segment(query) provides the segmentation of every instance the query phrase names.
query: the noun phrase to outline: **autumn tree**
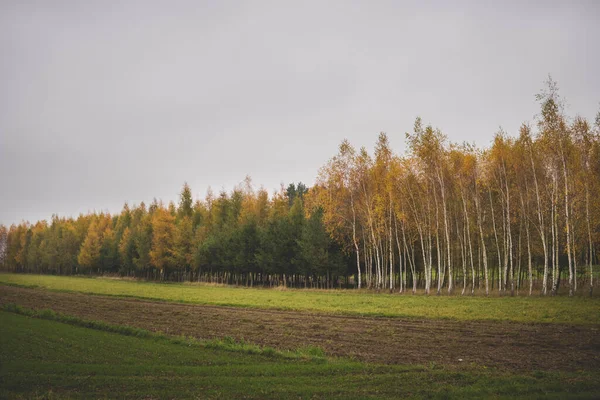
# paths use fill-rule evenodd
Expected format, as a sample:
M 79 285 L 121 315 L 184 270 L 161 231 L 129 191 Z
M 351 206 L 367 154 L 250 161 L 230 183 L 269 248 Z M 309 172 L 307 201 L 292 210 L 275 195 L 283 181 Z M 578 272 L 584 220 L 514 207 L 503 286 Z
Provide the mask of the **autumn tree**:
M 152 243 L 150 251 L 150 261 L 154 267 L 158 270 L 161 281 L 165 279 L 176 265 L 175 240 L 176 229 L 175 228 L 175 218 L 173 214 L 159 205 L 153 213 L 151 221 L 152 231 Z

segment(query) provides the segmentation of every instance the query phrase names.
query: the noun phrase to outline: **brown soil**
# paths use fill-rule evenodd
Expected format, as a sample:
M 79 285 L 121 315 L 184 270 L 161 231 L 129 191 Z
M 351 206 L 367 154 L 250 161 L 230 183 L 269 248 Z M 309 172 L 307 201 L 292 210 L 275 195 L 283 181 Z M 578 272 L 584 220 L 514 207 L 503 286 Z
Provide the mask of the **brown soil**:
M 329 355 L 350 357 L 369 362 L 397 364 L 414 364 L 475 365 L 514 370 L 600 370 L 600 326 L 584 326 L 557 324 L 532 324 L 497 322 L 467 322 L 447 320 L 425 320 L 373 317 L 359 317 L 286 311 L 180 304 L 71 293 L 64 293 L 5 286 L 0 286 L 0 304 L 13 303 L 33 309 L 49 308 L 56 311 L 86 319 L 99 320 L 114 324 L 127 325 L 170 334 L 192 336 L 202 339 L 230 337 L 282 349 L 292 349 L 309 345 L 322 347 Z

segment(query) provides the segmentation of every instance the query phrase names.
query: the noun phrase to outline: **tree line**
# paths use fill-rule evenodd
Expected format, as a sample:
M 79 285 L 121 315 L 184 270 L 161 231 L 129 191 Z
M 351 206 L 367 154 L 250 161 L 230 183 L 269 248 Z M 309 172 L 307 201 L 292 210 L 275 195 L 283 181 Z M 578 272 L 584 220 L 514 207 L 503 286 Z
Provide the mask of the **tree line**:
M 585 287 L 592 294 L 600 231 L 600 112 L 593 125 L 581 116 L 568 117 L 555 83 L 550 79 L 537 97 L 541 108 L 533 126 L 524 123 L 515 137 L 499 130 L 488 148 L 480 149 L 469 143 L 453 143 L 439 130 L 417 118 L 412 132 L 406 134 L 407 151 L 399 156 L 392 151 L 387 134 L 381 132 L 372 155 L 364 148 L 356 150 L 347 140 L 341 143 L 338 153 L 323 166 L 313 187 L 292 184 L 271 196 L 263 189 L 255 191 L 249 178 L 230 193 L 221 192 L 216 198 L 210 190 L 204 200 L 193 201 L 189 185 L 184 185 L 178 204 L 154 201 L 148 207 L 143 203 L 130 209 L 127 203 L 119 214 L 94 213 L 73 218 L 62 218 L 0 227 L 0 260 L 3 270 L 57 274 L 118 274 L 156 280 L 197 281 L 250 285 L 330 288 L 349 287 L 409 291 L 474 293 L 477 289 L 486 294 L 492 292 L 557 294 L 563 282 L 571 295 Z
M 42 221 L 32 224 L 26 222 L 6 228 L 0 227 L 0 247 L 4 269 L 16 272 L 31 272 L 63 275 L 80 274 L 116 274 L 153 280 L 198 281 L 252 286 L 256 285 L 330 288 L 348 284 L 341 279 L 348 274 L 348 257 L 327 233 L 323 221 L 323 211 L 319 208 L 306 212 L 303 199 L 308 189 L 302 183 L 290 185 L 270 198 L 264 189 L 254 191 L 249 177 L 230 193 L 224 191 L 215 197 L 210 190 L 204 201 L 193 201 L 190 185 L 184 184 L 178 206 L 171 202 L 167 205 L 155 200 L 147 207 L 144 203 L 132 208 L 125 204 L 120 214 L 112 216 L 106 213 L 80 215 L 77 219 L 53 217 L 51 222 Z
M 412 132 L 406 134 L 408 152 L 402 156 L 393 154 L 386 133 L 380 133 L 373 157 L 363 148 L 357 151 L 345 140 L 337 153 L 321 170 L 315 186 L 311 191 L 311 200 L 324 208 L 324 221 L 331 235 L 355 255 L 357 286 L 417 291 L 417 287 L 423 287 L 425 292 L 460 289 L 462 294 L 480 289 L 487 295 L 492 290 L 514 293 L 521 289 L 531 294 L 535 286 L 544 294 L 557 294 L 562 279 L 566 281 L 571 295 L 585 282 L 592 294 L 594 276 L 593 265 L 599 260 L 596 251 L 600 234 L 600 112 L 593 127 L 584 117 L 567 117 L 555 82 L 549 79 L 546 88 L 536 97 L 541 107 L 535 130 L 528 124 L 521 125 L 518 136 L 512 137 L 502 130 L 497 132 L 489 149 L 479 149 L 469 144 L 450 143 L 443 133 L 417 118 Z

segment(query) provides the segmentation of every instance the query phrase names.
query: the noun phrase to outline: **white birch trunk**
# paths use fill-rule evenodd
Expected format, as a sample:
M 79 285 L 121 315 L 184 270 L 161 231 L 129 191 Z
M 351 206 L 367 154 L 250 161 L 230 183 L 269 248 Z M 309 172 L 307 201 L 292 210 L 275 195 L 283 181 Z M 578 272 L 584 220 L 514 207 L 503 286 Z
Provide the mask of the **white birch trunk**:
M 500 249 L 495 221 L 494 206 L 492 201 L 491 188 L 488 188 L 490 203 L 491 212 L 493 225 L 493 229 L 494 233 L 497 252 L 498 258 L 498 291 L 501 292 L 502 288 L 502 265 Z
M 449 277 L 448 284 L 448 293 L 451 293 L 453 289 L 453 274 L 451 258 L 450 242 L 449 229 L 449 225 L 447 213 L 447 204 L 445 194 L 445 186 L 443 177 L 441 171 L 438 171 L 438 179 L 440 184 L 443 210 L 445 231 L 446 240 L 447 256 L 448 273 Z
M 358 285 L 358 289 L 361 289 L 362 282 L 361 281 L 361 275 L 360 256 L 360 252 L 358 242 L 356 236 L 356 215 L 353 195 L 351 191 L 351 202 L 352 216 L 353 218 L 352 223 L 353 241 L 356 253 L 357 269 Z
M 485 290 L 486 296 L 489 296 L 489 288 L 488 265 L 487 254 L 482 224 L 481 210 L 479 200 L 479 196 L 477 186 L 477 182 L 476 184 L 475 193 L 474 198 L 475 196 L 475 202 L 477 215 L 477 219 L 480 236 L 481 243 L 480 245 L 482 253 L 483 263 L 484 268 Z
M 472 243 L 470 233 L 470 225 L 468 211 L 467 213 L 466 200 L 464 194 L 461 189 L 461 194 L 465 219 L 468 245 L 470 260 L 472 280 L 471 294 L 473 294 L 475 285 L 475 273 L 473 257 Z
M 547 283 L 549 262 L 548 255 L 548 247 L 545 234 L 545 228 L 544 217 L 543 212 L 541 206 L 541 199 L 540 195 L 539 188 L 533 155 L 533 151 L 531 145 L 529 145 L 531 166 L 532 166 L 532 173 L 534 178 L 534 182 L 537 205 L 537 213 L 539 226 L 538 227 L 539 232 L 542 243 L 543 250 L 544 254 L 544 272 L 542 284 L 542 294 L 545 295 L 547 294 Z
M 573 263 L 571 251 L 570 214 L 569 193 L 568 176 L 565 157 L 561 142 L 562 163 L 563 167 L 564 190 L 565 202 L 565 206 L 566 242 L 568 263 L 569 275 L 569 296 L 573 296 L 573 288 L 574 290 L 573 281 Z

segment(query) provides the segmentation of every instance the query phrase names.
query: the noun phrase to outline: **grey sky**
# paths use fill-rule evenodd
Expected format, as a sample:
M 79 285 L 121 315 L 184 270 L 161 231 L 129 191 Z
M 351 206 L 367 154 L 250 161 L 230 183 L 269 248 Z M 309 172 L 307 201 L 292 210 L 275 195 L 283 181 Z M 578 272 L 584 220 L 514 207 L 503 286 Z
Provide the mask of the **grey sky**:
M 454 141 L 474 141 L 480 146 L 488 144 L 500 125 L 514 135 L 522 121 L 531 121 L 538 108 L 533 98 L 550 72 L 569 103 L 568 111 L 592 119 L 600 105 L 600 1 L 523 2 L 283 1 L 262 2 L 194 1 L 56 1 L 0 0 L 0 224 L 49 218 L 54 213 L 65 216 L 96 210 L 119 211 L 125 201 L 135 204 L 155 197 L 175 201 L 184 181 L 189 182 L 196 197 L 204 197 L 207 187 L 229 190 L 249 173 L 257 187 L 262 184 L 271 192 L 282 182 L 301 181 L 312 185 L 318 169 L 334 154 L 340 141 L 346 137 L 356 146 L 373 146 L 379 131 L 387 131 L 396 151 L 404 151 L 404 132 L 410 130 L 417 115 L 441 129 Z

